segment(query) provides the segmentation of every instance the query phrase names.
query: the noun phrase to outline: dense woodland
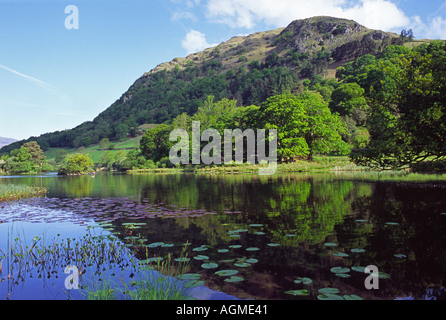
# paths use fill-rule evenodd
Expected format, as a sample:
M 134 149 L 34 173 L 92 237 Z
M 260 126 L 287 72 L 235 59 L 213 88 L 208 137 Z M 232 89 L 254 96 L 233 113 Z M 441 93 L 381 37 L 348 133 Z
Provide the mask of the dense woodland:
M 44 151 L 50 148 L 77 148 L 99 143 L 103 139 L 118 140 L 141 135 L 140 125 L 150 123 L 159 125 L 147 131 L 141 142 L 140 149 L 119 156 L 115 170 L 168 165 L 169 151 L 173 144 L 169 139 L 169 133 L 176 128 L 191 130 L 191 121 L 201 121 L 202 130 L 213 128 L 221 131 L 225 129 L 279 129 L 279 162 L 291 162 L 297 159 L 311 159 L 314 154 L 350 155 L 356 164 L 383 169 L 390 169 L 416 166 L 427 161 L 434 166 L 442 167 L 446 151 L 445 135 L 446 127 L 445 93 L 446 65 L 446 47 L 444 41 L 429 41 L 410 49 L 403 43 L 413 39 L 403 32 L 397 43 L 375 48 L 375 54 L 366 54 L 340 66 L 336 72 L 336 78 L 323 77 L 328 67 L 335 59 L 336 50 L 328 51 L 320 42 L 320 50 L 303 52 L 291 47 L 279 55 L 275 52 L 268 55 L 264 62 L 252 61 L 237 68 L 227 70 L 219 59 L 210 59 L 199 65 L 190 64 L 185 68 L 175 68 L 147 74 L 141 78 L 114 104 L 95 119 L 68 131 L 51 133 L 32 138 Z M 4 154 L 1 166 L 5 170 L 11 158 L 20 158 L 20 142 L 1 149 Z M 283 32 L 274 41 L 289 42 L 289 34 Z

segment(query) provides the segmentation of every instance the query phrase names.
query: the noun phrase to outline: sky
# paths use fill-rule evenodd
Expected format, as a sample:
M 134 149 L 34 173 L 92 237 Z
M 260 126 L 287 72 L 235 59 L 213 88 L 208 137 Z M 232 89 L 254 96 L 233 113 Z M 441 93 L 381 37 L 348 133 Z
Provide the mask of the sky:
M 446 39 L 446 0 L 417 1 L 413 0 L 218 0 L 0 0 L 0 137 L 24 139 L 50 132 L 70 129 L 86 121 L 90 121 L 121 97 L 138 78 L 161 63 L 214 46 L 235 36 L 285 27 L 293 20 L 326 15 L 354 20 L 369 28 L 398 33 L 403 29 L 412 29 L 416 38 Z

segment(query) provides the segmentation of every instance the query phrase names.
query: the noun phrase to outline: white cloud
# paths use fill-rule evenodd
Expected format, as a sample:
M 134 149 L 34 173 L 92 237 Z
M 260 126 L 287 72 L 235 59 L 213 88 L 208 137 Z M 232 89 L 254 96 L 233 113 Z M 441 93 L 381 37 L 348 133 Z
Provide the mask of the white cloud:
M 430 19 L 427 23 L 423 22 L 419 16 L 414 16 L 411 23 L 411 28 L 413 29 L 414 35 L 417 38 L 439 39 L 446 40 L 446 19 L 442 17 L 438 16 Z
M 207 0 L 206 5 L 207 17 L 212 20 L 230 25 L 232 27 L 241 27 L 250 29 L 260 22 L 264 22 L 277 27 L 284 27 L 294 20 L 308 18 L 314 16 L 324 15 L 350 19 L 354 20 L 370 28 L 392 31 L 399 30 L 408 24 L 410 20 L 400 8 L 396 4 L 389 0 L 358 0 L 354 1 L 344 0 L 264 0 Z
M 55 91 L 54 87 L 51 85 L 41 80 L 28 75 L 24 74 L 12 69 L 0 64 L 0 68 L 5 70 L 16 75 L 25 79 L 43 88 L 48 91 Z
M 186 48 L 187 54 L 195 53 L 203 50 L 217 45 L 218 44 L 211 44 L 207 42 L 205 34 L 195 30 L 192 30 L 187 33 L 186 38 L 182 41 L 182 45 L 185 50 Z

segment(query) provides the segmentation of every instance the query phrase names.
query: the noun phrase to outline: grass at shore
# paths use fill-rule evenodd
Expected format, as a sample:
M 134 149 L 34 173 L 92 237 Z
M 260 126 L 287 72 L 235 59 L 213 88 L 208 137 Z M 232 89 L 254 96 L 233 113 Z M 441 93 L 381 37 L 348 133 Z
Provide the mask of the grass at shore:
M 0 184 L 0 202 L 12 201 L 21 199 L 39 197 L 45 195 L 47 191 L 45 188 L 19 185 L 4 185 Z
M 320 157 L 315 157 L 313 161 L 299 161 L 292 163 L 284 164 L 278 164 L 275 173 L 310 172 L 321 172 L 344 171 L 364 171 L 369 169 L 357 166 L 351 162 L 349 157 L 340 157 L 318 156 Z M 259 173 L 259 169 L 264 168 L 268 168 L 268 165 L 254 164 L 225 164 L 223 165 L 202 165 L 168 168 L 140 169 L 131 170 L 129 173 L 134 174 L 170 173 L 207 173 L 216 174 L 221 173 L 230 174 L 253 173 Z

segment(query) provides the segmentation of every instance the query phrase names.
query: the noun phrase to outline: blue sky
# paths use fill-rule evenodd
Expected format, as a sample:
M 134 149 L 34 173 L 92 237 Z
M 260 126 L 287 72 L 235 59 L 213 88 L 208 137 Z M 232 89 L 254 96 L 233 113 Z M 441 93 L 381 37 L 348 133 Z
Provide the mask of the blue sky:
M 352 19 L 368 27 L 398 33 L 404 28 L 412 28 L 416 38 L 446 39 L 446 0 L 415 1 L 409 0 L 193 0 L 0 0 L 0 136 L 22 139 L 58 130 L 70 129 L 88 120 L 92 120 L 115 101 L 144 73 L 165 62 L 225 41 L 234 36 L 283 27 L 293 20 L 319 15 L 328 15 Z M 65 28 L 65 20 L 71 15 L 64 10 L 68 5 L 75 5 L 79 11 L 79 28 L 70 30 Z

